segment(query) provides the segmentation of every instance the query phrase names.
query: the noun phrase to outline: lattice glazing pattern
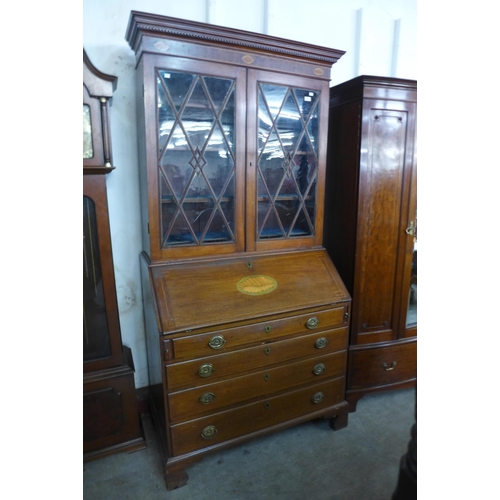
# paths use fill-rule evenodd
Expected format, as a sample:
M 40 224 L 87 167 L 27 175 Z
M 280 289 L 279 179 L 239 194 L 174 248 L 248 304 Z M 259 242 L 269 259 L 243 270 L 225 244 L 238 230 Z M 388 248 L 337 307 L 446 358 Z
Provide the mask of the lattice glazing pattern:
M 318 114 L 319 92 L 278 85 L 260 83 L 258 93 L 258 159 L 257 174 L 258 196 L 257 239 L 276 238 L 284 238 L 314 235 L 315 204 L 318 160 Z
M 235 83 L 232 79 L 177 72 L 157 70 L 158 163 L 160 183 L 162 234 L 162 246 L 203 244 L 221 242 L 231 242 L 235 240 L 234 216 L 235 172 Z

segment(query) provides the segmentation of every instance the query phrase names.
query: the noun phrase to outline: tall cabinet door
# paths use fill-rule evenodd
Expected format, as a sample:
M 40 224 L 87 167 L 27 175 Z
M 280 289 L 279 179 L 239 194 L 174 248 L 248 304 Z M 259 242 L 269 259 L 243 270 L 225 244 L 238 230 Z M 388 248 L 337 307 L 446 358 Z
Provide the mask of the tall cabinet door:
M 248 108 L 247 207 L 247 251 L 314 246 L 322 245 L 323 211 L 327 121 L 328 105 L 328 89 L 327 82 L 249 69 L 247 104 Z
M 353 333 L 357 344 L 390 341 L 402 337 L 400 325 L 406 321 L 409 296 L 409 292 L 401 293 L 403 288 L 409 291 L 411 278 L 405 270 L 411 266 L 412 252 L 411 239 L 407 232 L 416 210 L 415 204 L 413 171 L 413 156 L 415 103 L 366 99 L 363 104 L 363 117 L 360 156 L 358 218 L 358 246 L 355 266 L 354 295 L 358 300 L 353 303 Z

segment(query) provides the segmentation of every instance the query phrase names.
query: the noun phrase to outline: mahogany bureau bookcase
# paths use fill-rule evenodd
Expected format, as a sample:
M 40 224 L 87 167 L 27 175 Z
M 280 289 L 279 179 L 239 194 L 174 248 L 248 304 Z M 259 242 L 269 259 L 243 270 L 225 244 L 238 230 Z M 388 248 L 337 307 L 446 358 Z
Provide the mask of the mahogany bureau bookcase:
M 133 11 L 125 36 L 136 55 L 144 253 L 141 258 L 150 385 L 150 407 L 164 448 L 167 490 L 187 484 L 186 467 L 211 452 L 263 434 L 319 417 L 328 419 L 333 429 L 347 426 L 348 405 L 345 399 L 345 376 L 351 299 L 322 243 L 329 82 L 331 67 L 344 52 L 238 30 Z
M 417 114 L 417 81 L 373 76 L 360 76 L 330 89 L 329 137 L 327 167 L 324 243 L 352 297 L 352 306 L 346 398 L 352 412 L 363 395 L 377 391 L 415 386 L 417 373 L 417 198 L 416 126 Z
M 108 107 L 117 83 L 117 78 L 98 71 L 83 50 L 83 443 L 84 461 L 101 457 L 120 451 L 134 451 L 146 447 L 140 424 L 134 381 L 134 370 L 131 350 L 122 344 L 112 254 L 106 187 L 106 177 L 114 168 L 112 161 Z

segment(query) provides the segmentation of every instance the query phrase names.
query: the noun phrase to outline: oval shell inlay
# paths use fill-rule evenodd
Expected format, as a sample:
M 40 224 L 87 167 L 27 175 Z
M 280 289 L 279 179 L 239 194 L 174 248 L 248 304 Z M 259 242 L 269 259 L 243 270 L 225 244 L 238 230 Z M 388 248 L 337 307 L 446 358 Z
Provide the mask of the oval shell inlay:
M 277 288 L 277 284 L 276 280 L 268 276 L 260 275 L 255 276 L 248 276 L 240 280 L 236 285 L 238 290 L 242 293 L 250 295 L 260 295 L 272 292 L 274 290 Z
M 324 73 L 323 69 L 318 67 L 314 69 L 314 73 L 319 76 L 324 74 Z
M 242 57 L 242 61 L 246 63 L 247 64 L 252 64 L 254 62 L 254 58 L 253 57 L 249 55 L 246 55 Z

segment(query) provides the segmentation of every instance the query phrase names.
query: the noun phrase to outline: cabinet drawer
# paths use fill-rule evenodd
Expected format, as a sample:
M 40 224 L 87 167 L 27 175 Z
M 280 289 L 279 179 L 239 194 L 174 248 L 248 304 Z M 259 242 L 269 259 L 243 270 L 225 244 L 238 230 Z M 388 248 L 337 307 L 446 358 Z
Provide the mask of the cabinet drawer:
M 235 438 L 310 413 L 327 408 L 343 401 L 344 391 L 344 377 L 321 383 L 249 404 L 230 410 L 176 425 L 171 426 L 172 443 L 174 455 L 178 455 L 191 452 L 217 443 Z
M 169 412 L 171 421 L 174 422 L 210 413 L 231 405 L 281 391 L 304 384 L 317 382 L 324 379 L 344 375 L 347 362 L 347 350 L 332 354 L 311 358 L 224 381 L 175 393 L 169 394 L 168 399 Z
M 245 349 L 184 362 L 174 363 L 166 365 L 168 392 L 209 384 L 235 374 L 268 366 L 304 357 L 327 353 L 335 352 L 346 349 L 347 343 L 347 328 L 325 331 L 285 340 L 266 343 Z
M 311 329 L 322 330 L 334 328 L 346 324 L 347 304 L 342 306 L 323 311 L 248 325 L 239 327 L 226 329 L 203 334 L 196 334 L 180 338 L 173 339 L 173 351 L 175 359 L 180 359 L 206 356 L 229 350 L 249 344 L 259 342 L 263 342 L 301 332 L 308 333 Z
M 349 374 L 348 389 L 355 389 L 397 383 L 416 378 L 417 374 L 417 342 L 411 342 L 392 346 L 363 348 L 359 350 L 351 350 L 349 353 Z

